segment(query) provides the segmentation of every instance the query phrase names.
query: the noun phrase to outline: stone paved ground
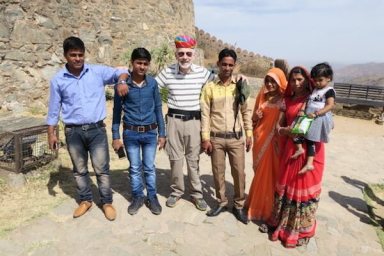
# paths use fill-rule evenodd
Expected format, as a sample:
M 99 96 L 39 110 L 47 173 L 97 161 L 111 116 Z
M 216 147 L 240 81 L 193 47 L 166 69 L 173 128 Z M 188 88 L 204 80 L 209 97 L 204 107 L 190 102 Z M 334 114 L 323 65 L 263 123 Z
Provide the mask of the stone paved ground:
M 79 219 L 72 219 L 72 212 L 76 205 L 74 198 L 70 198 L 61 205 L 47 214 L 36 219 L 28 225 L 18 228 L 0 240 L 0 255 L 50 255 L 168 255 L 271 255 L 275 256 L 292 255 L 325 255 L 329 256 L 370 255 L 384 255 L 374 229 L 369 223 L 366 206 L 363 200 L 361 190 L 366 183 L 383 183 L 383 169 L 382 152 L 384 152 L 384 127 L 376 125 L 371 121 L 335 117 L 336 123 L 332 142 L 327 145 L 327 161 L 321 200 L 318 212 L 318 227 L 316 235 L 305 248 L 286 249 L 278 242 L 270 242 L 266 235 L 259 233 L 255 224 L 244 225 L 236 221 L 231 213 L 224 213 L 216 218 L 209 218 L 202 212 L 195 209 L 187 196 L 173 209 L 165 207 L 165 200 L 168 194 L 169 165 L 165 153 L 161 151 L 157 157 L 159 196 L 164 211 L 158 216 L 152 215 L 145 206 L 134 216 L 128 215 L 126 210 L 129 203 L 129 190 L 115 186 L 114 202 L 118 216 L 115 222 L 110 222 L 105 219 L 101 210 L 94 205 L 91 211 Z M 209 205 L 213 205 L 213 190 L 209 159 L 204 155 L 200 163 L 206 198 Z M 253 176 L 251 168 L 251 154 L 247 154 L 247 190 Z M 114 179 L 126 179 L 126 173 L 114 171 L 112 175 Z M 232 183 L 229 172 L 227 172 L 228 190 L 232 193 Z M 112 169 L 117 169 L 117 162 L 127 160 L 113 160 Z M 123 161 L 119 165 L 126 165 Z

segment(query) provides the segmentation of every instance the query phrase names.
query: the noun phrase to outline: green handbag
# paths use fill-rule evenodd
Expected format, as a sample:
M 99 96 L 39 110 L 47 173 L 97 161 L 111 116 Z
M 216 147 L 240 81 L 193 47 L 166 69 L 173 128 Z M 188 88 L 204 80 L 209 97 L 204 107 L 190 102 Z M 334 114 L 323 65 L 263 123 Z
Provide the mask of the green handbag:
M 293 123 L 293 127 L 291 131 L 291 133 L 296 134 L 304 135 L 308 132 L 311 125 L 314 119 L 305 115 L 303 116 L 297 116 Z

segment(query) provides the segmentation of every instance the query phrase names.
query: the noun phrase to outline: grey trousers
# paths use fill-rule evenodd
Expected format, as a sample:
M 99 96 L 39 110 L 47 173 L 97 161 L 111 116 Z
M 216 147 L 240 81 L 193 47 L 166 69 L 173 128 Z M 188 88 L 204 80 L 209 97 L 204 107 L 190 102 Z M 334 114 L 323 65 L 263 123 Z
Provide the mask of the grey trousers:
M 190 193 L 193 198 L 203 198 L 202 187 L 200 179 L 199 166 L 200 155 L 201 149 L 200 120 L 194 120 L 185 121 L 172 117 L 167 116 L 167 137 L 166 150 L 169 157 L 171 169 L 171 188 L 172 190 L 171 195 L 181 197 L 184 193 L 185 188 L 184 184 L 183 163 L 185 157 L 187 165 L 188 177 L 190 188 Z

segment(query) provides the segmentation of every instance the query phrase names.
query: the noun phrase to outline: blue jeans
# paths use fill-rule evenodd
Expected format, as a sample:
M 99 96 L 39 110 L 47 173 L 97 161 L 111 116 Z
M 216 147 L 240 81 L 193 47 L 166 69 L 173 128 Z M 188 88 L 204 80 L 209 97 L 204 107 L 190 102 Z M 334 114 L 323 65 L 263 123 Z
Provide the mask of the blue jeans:
M 123 139 L 129 162 L 130 162 L 129 173 L 131 189 L 132 193 L 132 197 L 144 197 L 144 188 L 142 176 L 143 176 L 142 170 L 144 173 L 144 178 L 147 191 L 147 195 L 149 199 L 153 198 L 157 195 L 156 182 L 156 169 L 154 163 L 156 153 L 157 141 L 157 131 L 155 130 L 150 131 L 143 133 L 141 133 L 129 130 L 124 130 L 123 135 Z
M 102 204 L 112 203 L 112 192 L 110 184 L 109 167 L 109 160 L 110 162 L 107 136 L 105 127 L 99 126 L 94 126 L 88 129 L 82 129 L 82 127 L 77 127 L 65 128 L 65 133 L 67 146 L 73 165 L 73 171 L 77 186 L 77 190 L 80 201 L 92 201 L 92 193 L 88 168 L 88 152 L 97 178 L 98 189 L 99 187 L 100 200 Z

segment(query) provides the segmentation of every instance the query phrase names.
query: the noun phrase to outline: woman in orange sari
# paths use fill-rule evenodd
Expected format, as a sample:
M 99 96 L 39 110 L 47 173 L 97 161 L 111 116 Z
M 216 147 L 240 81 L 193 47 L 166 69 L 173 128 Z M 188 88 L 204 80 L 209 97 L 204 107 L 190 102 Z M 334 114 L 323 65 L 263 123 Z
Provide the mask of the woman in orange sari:
M 251 220 L 266 220 L 270 217 L 273 205 L 274 191 L 275 185 L 278 177 L 279 167 L 279 157 L 278 136 L 275 129 L 279 116 L 279 114 L 283 107 L 283 97 L 287 82 L 284 72 L 278 68 L 271 68 L 268 72 L 264 80 L 264 85 L 257 96 L 252 119 L 253 121 L 253 135 L 254 139 L 253 148 L 253 161 L 254 177 L 249 192 L 246 205 L 248 209 L 248 218 Z

